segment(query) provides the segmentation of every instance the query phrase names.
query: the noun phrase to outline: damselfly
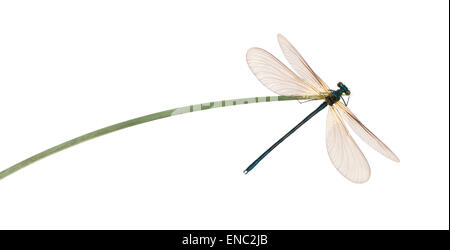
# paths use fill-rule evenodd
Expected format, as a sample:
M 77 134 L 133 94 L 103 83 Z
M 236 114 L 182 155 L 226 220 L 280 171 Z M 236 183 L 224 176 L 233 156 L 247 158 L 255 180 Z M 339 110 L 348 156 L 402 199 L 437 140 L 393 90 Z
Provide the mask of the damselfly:
M 247 168 L 243 173 L 248 173 L 266 156 L 283 141 L 311 118 L 329 105 L 328 116 L 326 126 L 326 143 L 329 157 L 334 165 L 340 173 L 353 182 L 360 183 L 366 182 L 370 177 L 370 167 L 365 157 L 349 133 L 344 123 L 344 120 L 361 139 L 374 149 L 388 158 L 399 163 L 399 158 L 379 139 L 359 121 L 357 117 L 349 110 L 343 96 L 350 96 L 350 91 L 341 81 L 336 85 L 340 88 L 336 90 L 331 90 L 325 83 L 311 68 L 300 54 L 285 37 L 279 34 L 278 41 L 282 51 L 287 60 L 297 74 L 293 72 L 279 60 L 268 52 L 260 48 L 252 48 L 247 51 L 247 62 L 251 70 L 260 82 L 273 92 L 282 96 L 291 96 L 295 97 L 304 96 L 300 99 L 321 99 L 325 101 L 310 114 L 268 149 Z

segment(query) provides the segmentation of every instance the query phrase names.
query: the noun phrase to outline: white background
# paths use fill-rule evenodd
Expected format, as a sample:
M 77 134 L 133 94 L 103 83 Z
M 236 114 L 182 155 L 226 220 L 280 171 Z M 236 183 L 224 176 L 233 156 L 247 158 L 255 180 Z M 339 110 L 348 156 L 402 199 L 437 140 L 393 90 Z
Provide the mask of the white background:
M 0 2 L 0 82 L 1 86 L 0 165 L 2 170 L 34 154 L 74 137 L 117 122 L 179 106 L 226 99 L 272 95 L 251 73 L 245 61 L 246 49 L 256 46 L 264 48 L 284 61 L 276 40 L 276 33 L 282 33 L 293 43 L 319 75 L 333 88 L 339 80 L 345 82 L 352 91 L 350 106 L 354 113 L 400 157 L 402 163 L 391 162 L 355 138 L 372 166 L 372 176 L 368 183 L 360 185 L 349 182 L 336 171 L 328 157 L 325 144 L 326 111 L 319 114 L 277 148 L 249 176 L 241 173 L 250 163 L 319 104 L 315 102 L 300 105 L 295 102 L 263 103 L 215 109 L 168 118 L 127 129 L 90 141 L 44 159 L 0 181 L 0 228 L 9 229 L 448 229 L 449 225 L 449 96 L 449 62 L 448 1 L 190 1 L 144 1 L 4 1 Z

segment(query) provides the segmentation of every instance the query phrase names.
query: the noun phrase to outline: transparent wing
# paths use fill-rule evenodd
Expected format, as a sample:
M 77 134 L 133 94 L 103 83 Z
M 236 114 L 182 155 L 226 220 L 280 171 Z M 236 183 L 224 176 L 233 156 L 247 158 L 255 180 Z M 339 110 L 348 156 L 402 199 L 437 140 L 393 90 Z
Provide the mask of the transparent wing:
M 248 50 L 246 58 L 250 69 L 263 85 L 279 95 L 286 96 L 301 96 L 320 95 L 320 93 L 309 83 L 300 78 L 280 61 L 267 51 L 259 48 L 252 48 Z
M 366 182 L 370 177 L 370 167 L 365 157 L 349 133 L 342 120 L 334 107 L 330 105 L 326 127 L 326 141 L 328 153 L 331 160 L 334 165 L 340 173 L 353 182 L 358 183 Z
M 278 38 L 279 44 L 284 55 L 293 69 L 302 78 L 309 83 L 316 89 L 320 92 L 326 93 L 330 92 L 329 88 L 325 83 L 312 69 L 300 54 L 290 42 L 282 35 L 278 33 Z
M 336 105 L 337 109 L 345 122 L 349 125 L 352 129 L 361 139 L 378 152 L 390 159 L 396 162 L 400 161 L 398 157 L 379 139 L 367 128 L 363 125 L 353 113 L 341 102 L 337 102 Z

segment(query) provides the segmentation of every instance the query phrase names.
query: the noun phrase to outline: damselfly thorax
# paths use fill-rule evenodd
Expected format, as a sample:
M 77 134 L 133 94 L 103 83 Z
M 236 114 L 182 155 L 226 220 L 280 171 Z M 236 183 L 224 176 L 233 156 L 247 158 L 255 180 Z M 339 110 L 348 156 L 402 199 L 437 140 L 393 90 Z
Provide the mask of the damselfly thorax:
M 330 90 L 330 92 L 326 97 L 325 99 L 328 104 L 330 106 L 339 101 L 344 95 L 349 96 L 350 94 L 350 92 L 348 88 L 341 82 L 340 82 L 336 85 L 340 88 L 337 90 Z

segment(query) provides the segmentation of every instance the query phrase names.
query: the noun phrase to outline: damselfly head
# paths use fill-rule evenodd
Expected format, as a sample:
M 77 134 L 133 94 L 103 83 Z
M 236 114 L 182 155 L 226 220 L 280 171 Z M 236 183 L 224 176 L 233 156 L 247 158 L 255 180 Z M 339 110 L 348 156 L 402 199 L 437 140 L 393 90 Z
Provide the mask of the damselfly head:
M 348 89 L 346 85 L 345 85 L 341 82 L 340 81 L 337 85 L 342 91 L 345 95 L 350 95 L 351 93 L 349 89 Z

